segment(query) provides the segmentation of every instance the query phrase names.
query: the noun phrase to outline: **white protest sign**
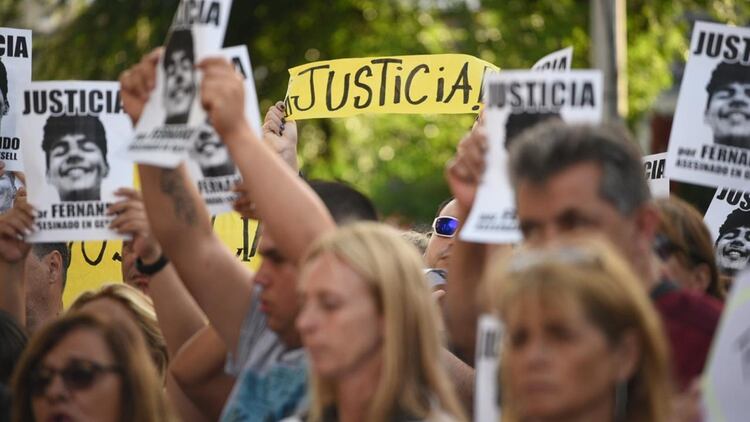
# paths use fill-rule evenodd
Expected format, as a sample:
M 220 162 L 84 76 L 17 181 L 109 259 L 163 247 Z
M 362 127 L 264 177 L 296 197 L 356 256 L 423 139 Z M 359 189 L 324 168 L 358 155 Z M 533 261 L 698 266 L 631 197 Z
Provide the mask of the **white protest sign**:
M 21 116 L 23 101 L 23 92 L 31 81 L 32 63 L 32 34 L 31 30 L 7 28 L 0 27 L 0 160 L 5 163 L 5 171 L 23 171 L 23 163 L 21 155 L 21 145 L 24 141 L 20 134 L 18 122 Z
M 206 120 L 206 114 L 201 105 L 200 96 L 201 74 L 194 65 L 207 56 L 217 54 L 222 45 L 231 5 L 231 0 L 192 1 L 182 0 L 179 4 L 166 41 L 164 52 L 158 63 L 156 81 L 154 88 L 137 125 L 135 138 L 128 147 L 128 153 L 136 162 L 172 168 L 177 166 L 186 156 L 195 138 Z
M 505 71 L 486 75 L 485 92 L 485 119 L 488 138 L 488 150 L 486 154 L 486 169 L 470 214 L 460 236 L 463 240 L 485 243 L 514 243 L 521 240 L 516 214 L 515 200 L 507 172 L 507 143 L 524 130 L 547 119 L 558 119 L 573 123 L 599 123 L 601 119 L 602 87 L 601 72 L 593 70 L 572 70 L 568 72 L 538 71 Z
M 741 28 L 697 21 L 693 32 L 689 56 L 682 82 L 670 138 L 667 160 L 667 169 L 670 179 L 702 185 L 740 189 L 747 189 L 750 184 L 750 28 Z
M 714 240 L 717 266 L 722 274 L 732 275 L 747 267 L 750 259 L 750 191 L 743 192 L 727 188 L 718 188 L 704 217 L 704 221 L 708 227 Z
M 117 200 L 113 193 L 119 188 L 133 186 L 133 163 L 118 152 L 132 139 L 132 123 L 123 110 L 118 82 L 68 81 L 32 82 L 24 93 L 26 102 L 21 122 L 22 146 L 29 202 L 38 212 L 34 233 L 27 237 L 28 242 L 50 242 L 86 240 L 103 240 L 123 238 L 107 228 L 113 219 L 106 214 L 108 205 Z
M 500 346 L 503 334 L 503 326 L 501 321 L 492 314 L 481 314 L 478 321 L 475 366 L 476 372 L 474 406 L 474 422 L 493 421 L 499 421 L 500 416 L 498 378 L 498 371 L 500 364 Z
M 571 69 L 572 63 L 573 47 L 571 46 L 551 53 L 538 60 L 531 68 L 531 70 L 546 70 L 567 71 Z
M 239 173 L 231 159 L 228 149 L 218 137 L 214 129 L 206 123 L 198 134 L 189 153 L 189 158 L 187 163 L 190 176 L 196 183 L 199 191 L 212 215 L 216 215 L 232 210 L 232 204 L 237 195 L 231 190 L 241 179 Z M 246 46 L 237 46 L 223 49 L 219 55 L 234 63 L 235 67 L 245 78 L 245 115 L 257 136 L 262 136 L 260 114 L 253 76 L 251 63 Z
M 722 316 L 713 344 L 703 382 L 703 403 L 706 414 L 703 420 L 710 422 L 746 422 L 750 413 L 750 343 L 750 271 L 744 271 L 736 278 Z
M 653 198 L 668 198 L 670 194 L 669 178 L 665 174 L 666 153 L 659 153 L 642 157 L 642 161 L 644 166 L 645 175 Z

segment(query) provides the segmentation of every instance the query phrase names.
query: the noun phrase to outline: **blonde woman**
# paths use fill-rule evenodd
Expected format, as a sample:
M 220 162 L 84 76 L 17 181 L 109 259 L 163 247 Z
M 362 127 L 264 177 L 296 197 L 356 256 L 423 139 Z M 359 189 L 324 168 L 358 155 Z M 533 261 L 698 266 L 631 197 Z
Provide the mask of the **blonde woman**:
M 670 374 L 665 336 L 658 316 L 644 290 L 628 266 L 606 243 L 593 240 L 580 240 L 575 242 L 543 249 L 522 249 L 493 266 L 486 276 L 484 298 L 491 298 L 492 307 L 499 313 L 505 325 L 501 357 L 502 409 L 503 421 L 562 421 L 575 420 L 661 422 L 666 420 L 671 400 Z
M 71 306 L 70 311 L 84 311 L 93 313 L 105 318 L 110 318 L 118 321 L 142 333 L 148 347 L 151 358 L 161 377 L 165 378 L 169 359 L 165 341 L 158 323 L 153 304 L 150 298 L 136 289 L 126 284 L 106 284 L 97 291 L 87 291 L 80 295 Z
M 429 421 L 462 420 L 462 413 L 442 364 L 437 309 L 422 273 L 422 264 L 419 254 L 394 230 L 376 223 L 358 223 L 343 228 L 318 240 L 303 260 L 299 287 L 302 309 L 297 319 L 297 326 L 310 359 L 311 377 L 311 409 L 306 419 L 312 421 Z

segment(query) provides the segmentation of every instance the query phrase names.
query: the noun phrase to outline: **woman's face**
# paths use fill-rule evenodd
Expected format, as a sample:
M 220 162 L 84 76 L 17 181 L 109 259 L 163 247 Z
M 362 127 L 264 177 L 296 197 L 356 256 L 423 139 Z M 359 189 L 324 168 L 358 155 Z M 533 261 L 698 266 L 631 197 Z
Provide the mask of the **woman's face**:
M 330 254 L 323 254 L 308 263 L 303 270 L 299 283 L 299 288 L 302 305 L 301 310 L 296 322 L 303 343 L 308 352 L 314 372 L 325 378 L 339 378 L 353 373 L 376 360 L 381 360 L 382 338 L 382 318 L 378 313 L 375 302 L 364 280 L 353 270 Z
M 510 305 L 506 318 L 506 336 L 502 358 L 509 385 L 511 399 L 521 419 L 556 419 L 567 416 L 575 420 L 598 409 L 611 415 L 619 364 L 618 354 L 613 352 L 602 332 L 588 320 L 580 305 L 571 300 L 569 306 L 559 305 L 549 306 L 548 301 L 543 302 L 537 297 L 527 296 Z
M 120 420 L 122 388 L 120 375 L 114 367 L 114 357 L 98 332 L 90 329 L 77 329 L 67 334 L 42 360 L 38 369 L 31 378 L 37 386 L 32 392 L 32 410 L 36 421 L 51 422 L 77 422 L 94 421 L 101 422 L 116 421 Z

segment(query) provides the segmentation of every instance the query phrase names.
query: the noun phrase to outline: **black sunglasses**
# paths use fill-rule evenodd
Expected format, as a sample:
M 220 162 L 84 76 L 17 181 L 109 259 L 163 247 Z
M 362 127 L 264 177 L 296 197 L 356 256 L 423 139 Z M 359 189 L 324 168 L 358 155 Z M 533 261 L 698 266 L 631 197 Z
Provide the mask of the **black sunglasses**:
M 453 237 L 458 229 L 459 224 L 459 220 L 453 217 L 447 216 L 442 216 L 436 218 L 433 222 L 433 230 L 436 235 L 444 237 Z
M 73 359 L 63 369 L 57 369 L 46 367 L 39 367 L 32 372 L 30 376 L 30 391 L 33 396 L 39 396 L 44 394 L 55 377 L 59 374 L 61 377 L 65 386 L 69 390 L 85 390 L 92 386 L 98 377 L 102 374 L 109 372 L 119 373 L 122 369 L 117 365 L 104 365 L 91 361 L 79 359 Z

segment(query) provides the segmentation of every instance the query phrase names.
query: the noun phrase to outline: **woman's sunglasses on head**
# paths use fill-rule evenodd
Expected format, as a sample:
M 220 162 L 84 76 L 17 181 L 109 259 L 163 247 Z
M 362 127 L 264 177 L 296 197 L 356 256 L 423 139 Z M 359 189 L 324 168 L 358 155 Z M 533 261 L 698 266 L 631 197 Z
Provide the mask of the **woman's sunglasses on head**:
M 455 233 L 456 233 L 459 226 L 459 220 L 454 217 L 446 216 L 436 217 L 433 223 L 432 227 L 433 229 L 433 233 L 439 236 L 446 237 L 454 237 Z

